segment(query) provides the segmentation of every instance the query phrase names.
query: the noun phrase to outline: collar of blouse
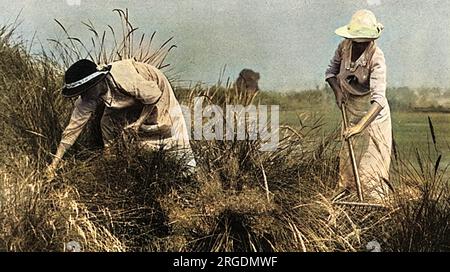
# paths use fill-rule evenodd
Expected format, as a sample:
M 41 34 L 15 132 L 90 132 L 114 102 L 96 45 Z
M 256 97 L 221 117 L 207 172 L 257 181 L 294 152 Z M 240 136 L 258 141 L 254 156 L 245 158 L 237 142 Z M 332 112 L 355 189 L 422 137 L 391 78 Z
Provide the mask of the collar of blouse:
M 375 42 L 371 42 L 370 44 L 356 61 L 354 62 L 351 60 L 352 56 L 352 41 L 349 40 L 345 56 L 344 55 L 345 69 L 350 71 L 351 72 L 355 72 L 358 67 L 361 66 L 366 67 L 370 59 L 373 54 L 375 47 Z

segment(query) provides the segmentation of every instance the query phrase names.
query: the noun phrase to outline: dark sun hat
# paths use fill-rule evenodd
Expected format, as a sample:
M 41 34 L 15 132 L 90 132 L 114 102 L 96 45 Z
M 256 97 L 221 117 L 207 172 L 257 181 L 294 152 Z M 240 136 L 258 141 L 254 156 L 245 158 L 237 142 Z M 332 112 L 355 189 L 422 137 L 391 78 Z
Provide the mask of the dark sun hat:
M 87 91 L 96 85 L 104 79 L 110 71 L 111 67 L 110 65 L 100 70 L 97 67 L 96 63 L 86 59 L 78 61 L 68 68 L 65 74 L 64 79 L 65 83 L 62 89 L 62 95 L 69 98 L 77 96 Z

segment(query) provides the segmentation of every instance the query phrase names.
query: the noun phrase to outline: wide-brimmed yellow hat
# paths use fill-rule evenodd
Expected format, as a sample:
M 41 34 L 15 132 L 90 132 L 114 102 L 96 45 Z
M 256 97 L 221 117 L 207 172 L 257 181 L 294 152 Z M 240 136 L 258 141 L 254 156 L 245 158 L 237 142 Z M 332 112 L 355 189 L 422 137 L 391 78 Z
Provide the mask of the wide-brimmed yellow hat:
M 339 36 L 350 39 L 378 39 L 381 35 L 384 28 L 382 24 L 378 22 L 375 16 L 371 11 L 367 10 L 359 10 L 353 15 L 351 20 L 349 24 L 345 26 L 339 28 L 334 32 Z

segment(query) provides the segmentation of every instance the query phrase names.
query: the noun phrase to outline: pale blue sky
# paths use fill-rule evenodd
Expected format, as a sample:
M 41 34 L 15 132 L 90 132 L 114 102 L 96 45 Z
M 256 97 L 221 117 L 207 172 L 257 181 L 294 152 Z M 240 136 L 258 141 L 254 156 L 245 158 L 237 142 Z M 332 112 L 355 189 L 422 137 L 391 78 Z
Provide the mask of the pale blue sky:
M 223 65 L 227 65 L 227 74 L 233 78 L 243 68 L 251 68 L 262 73 L 261 88 L 267 90 L 297 90 L 323 84 L 323 73 L 340 39 L 334 35 L 334 30 L 348 22 L 354 11 L 363 8 L 370 8 L 385 26 L 385 31 L 378 43 L 386 55 L 388 67 L 388 81 L 391 86 L 450 86 L 450 6 L 447 1 L 429 0 L 243 0 L 146 0 L 138 1 L 104 0 L 81 0 L 80 6 L 72 6 L 67 3 L 75 0 L 22 0 L 14 1 L 0 0 L 0 23 L 10 22 L 23 9 L 21 18 L 23 22 L 21 31 L 26 39 L 36 31 L 40 40 L 45 43 L 47 38 L 56 37 L 59 30 L 52 19 L 57 18 L 66 25 L 75 36 L 85 36 L 86 32 L 80 22 L 89 19 L 99 26 L 118 23 L 117 16 L 111 12 L 113 8 L 128 8 L 135 24 L 148 33 L 157 30 L 161 41 L 174 35 L 178 47 L 171 56 L 170 62 L 183 79 L 211 83 L 216 81 Z

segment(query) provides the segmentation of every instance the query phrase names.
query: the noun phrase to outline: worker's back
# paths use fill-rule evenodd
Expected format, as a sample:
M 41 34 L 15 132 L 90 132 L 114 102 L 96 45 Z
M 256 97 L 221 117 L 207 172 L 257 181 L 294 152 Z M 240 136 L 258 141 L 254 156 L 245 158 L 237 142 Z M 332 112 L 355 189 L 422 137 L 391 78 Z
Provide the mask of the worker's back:
M 156 104 L 156 114 L 152 116 L 150 122 L 156 123 L 159 125 L 170 127 L 172 131 L 172 139 L 178 143 L 178 145 L 189 146 L 189 134 L 180 105 L 174 94 L 173 89 L 168 79 L 160 70 L 153 66 L 145 63 L 135 61 L 130 59 L 131 60 L 125 60 L 113 63 L 112 65 L 128 66 L 130 70 L 134 68 L 138 74 L 148 81 L 152 81 L 156 83 L 162 93 Z

